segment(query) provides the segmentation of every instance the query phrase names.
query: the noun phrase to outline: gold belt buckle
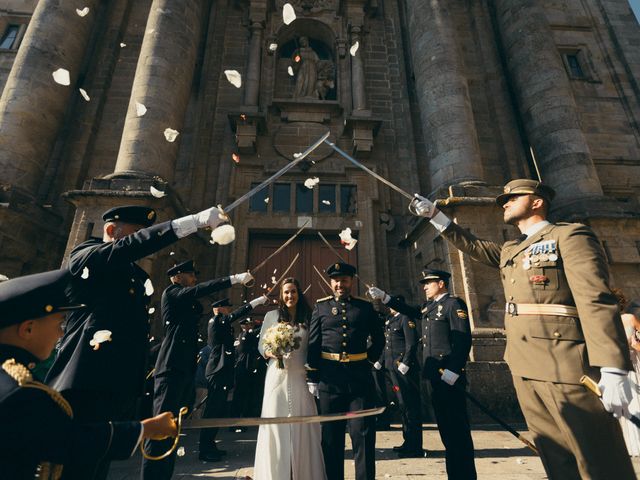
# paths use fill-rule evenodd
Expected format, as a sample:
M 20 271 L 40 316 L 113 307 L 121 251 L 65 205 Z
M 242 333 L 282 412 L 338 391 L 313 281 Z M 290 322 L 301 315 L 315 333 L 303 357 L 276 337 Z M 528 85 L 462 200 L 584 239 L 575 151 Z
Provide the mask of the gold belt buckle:
M 349 355 L 346 353 L 341 351 L 339 361 L 342 362 L 349 362 Z

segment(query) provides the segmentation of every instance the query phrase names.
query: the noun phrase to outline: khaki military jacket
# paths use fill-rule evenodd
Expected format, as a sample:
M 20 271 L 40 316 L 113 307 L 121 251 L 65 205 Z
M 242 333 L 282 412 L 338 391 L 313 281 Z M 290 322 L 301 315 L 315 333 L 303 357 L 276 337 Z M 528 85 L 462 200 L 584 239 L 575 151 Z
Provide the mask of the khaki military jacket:
M 574 317 L 549 315 L 521 315 L 505 312 L 505 325 L 507 340 L 505 359 L 514 375 L 534 379 L 561 383 L 578 384 L 581 376 L 586 374 L 599 379 L 598 367 L 613 367 L 627 370 L 631 368 L 626 340 L 615 296 L 609 291 L 609 271 L 604 252 L 596 236 L 589 227 L 579 224 L 550 224 L 521 242 L 509 241 L 502 245 L 477 238 L 453 222 L 443 232 L 443 237 L 476 260 L 500 270 L 506 301 L 516 304 L 554 304 L 577 307 L 578 315 Z

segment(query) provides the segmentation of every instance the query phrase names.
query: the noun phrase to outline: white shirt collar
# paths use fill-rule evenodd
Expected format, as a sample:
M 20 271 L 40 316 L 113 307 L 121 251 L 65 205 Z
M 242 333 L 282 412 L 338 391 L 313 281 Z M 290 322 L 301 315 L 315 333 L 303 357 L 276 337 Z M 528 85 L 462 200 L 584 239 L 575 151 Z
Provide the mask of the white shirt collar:
M 435 302 L 439 301 L 441 299 L 445 296 L 448 295 L 448 292 L 444 292 L 436 296 L 433 300 Z
M 547 226 L 550 225 L 550 222 L 546 220 L 543 220 L 531 226 L 523 232 L 528 238 L 541 230 Z

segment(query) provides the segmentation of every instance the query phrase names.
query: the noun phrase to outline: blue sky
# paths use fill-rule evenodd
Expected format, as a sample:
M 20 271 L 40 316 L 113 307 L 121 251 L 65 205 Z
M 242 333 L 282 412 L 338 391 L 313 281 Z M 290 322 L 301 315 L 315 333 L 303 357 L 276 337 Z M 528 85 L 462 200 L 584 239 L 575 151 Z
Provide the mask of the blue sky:
M 635 15 L 639 22 L 640 22 L 640 0 L 629 0 L 629 2 L 633 11 L 634 11 Z

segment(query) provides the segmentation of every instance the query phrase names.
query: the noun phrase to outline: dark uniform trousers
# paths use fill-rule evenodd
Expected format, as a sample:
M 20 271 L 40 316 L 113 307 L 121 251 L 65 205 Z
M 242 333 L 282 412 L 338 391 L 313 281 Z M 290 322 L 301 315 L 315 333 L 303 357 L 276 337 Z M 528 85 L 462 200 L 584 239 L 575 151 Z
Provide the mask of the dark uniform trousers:
M 329 297 L 317 301 L 311 317 L 309 339 L 308 364 L 312 370 L 308 373 L 308 380 L 319 383 L 319 409 L 321 414 L 337 413 L 362 409 L 374 408 L 375 394 L 371 374 L 371 363 L 379 358 L 384 346 L 384 335 L 381 321 L 370 302 L 356 297 L 341 299 Z M 325 465 L 328 480 L 342 480 L 344 476 L 344 459 L 345 429 L 347 422 L 353 446 L 356 476 L 356 480 L 375 480 L 375 417 L 365 417 L 346 421 L 328 422 L 322 425 L 322 446 Z M 353 361 L 339 361 L 323 358 L 322 353 L 341 357 L 364 354 L 365 358 L 354 357 Z M 367 349 L 368 338 L 371 343 Z
M 420 378 L 417 368 L 412 368 L 405 375 L 401 374 L 397 369 L 388 371 L 394 386 L 399 387 L 395 393 L 399 403 L 402 420 L 403 436 L 404 444 L 407 450 L 416 451 L 422 450 L 423 446 L 422 434 L 421 405 L 419 386 Z
M 208 395 L 203 413 L 201 418 L 223 418 L 228 416 L 227 409 L 227 398 L 229 391 L 230 384 L 227 380 L 223 381 L 217 378 L 208 378 Z M 199 449 L 201 455 L 213 453 L 217 450 L 215 446 L 215 441 L 219 428 L 204 428 L 200 430 Z

